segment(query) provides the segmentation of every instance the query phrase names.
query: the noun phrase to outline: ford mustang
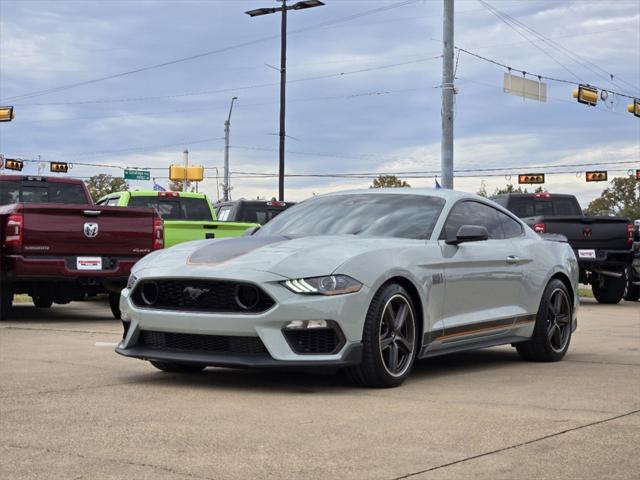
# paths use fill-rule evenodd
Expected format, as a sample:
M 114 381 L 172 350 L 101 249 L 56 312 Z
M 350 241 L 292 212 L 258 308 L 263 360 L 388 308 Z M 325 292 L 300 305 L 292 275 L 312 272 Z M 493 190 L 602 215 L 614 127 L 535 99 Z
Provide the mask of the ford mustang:
M 373 387 L 394 387 L 406 380 L 416 359 L 511 343 L 525 360 L 549 362 L 563 359 L 576 326 L 578 267 L 573 250 L 561 237 L 543 238 L 511 213 L 486 198 L 444 189 L 373 189 L 342 192 L 313 197 L 290 208 L 262 227 L 242 237 L 189 242 L 150 254 L 136 264 L 120 299 L 125 334 L 116 349 L 119 354 L 150 361 L 155 367 L 168 372 L 198 372 L 209 366 L 240 367 L 343 368 L 355 383 Z

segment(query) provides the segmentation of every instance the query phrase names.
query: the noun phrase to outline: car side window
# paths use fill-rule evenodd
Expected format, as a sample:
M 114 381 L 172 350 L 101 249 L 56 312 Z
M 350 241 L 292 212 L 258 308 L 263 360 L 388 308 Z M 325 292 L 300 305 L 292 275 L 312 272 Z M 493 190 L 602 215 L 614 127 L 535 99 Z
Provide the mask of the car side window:
M 464 225 L 471 225 L 484 226 L 487 230 L 489 235 L 489 239 L 501 239 L 505 238 L 499 212 L 495 209 L 487 205 L 473 201 L 463 201 L 455 205 L 451 211 L 447 219 L 440 238 L 443 239 L 455 238 L 460 227 Z
M 521 224 L 509 216 L 497 210 L 498 216 L 499 216 L 504 234 L 504 238 L 514 238 L 519 236 L 523 234 L 523 228 Z
M 120 197 L 115 197 L 108 199 L 106 203 L 107 206 L 117 206 Z

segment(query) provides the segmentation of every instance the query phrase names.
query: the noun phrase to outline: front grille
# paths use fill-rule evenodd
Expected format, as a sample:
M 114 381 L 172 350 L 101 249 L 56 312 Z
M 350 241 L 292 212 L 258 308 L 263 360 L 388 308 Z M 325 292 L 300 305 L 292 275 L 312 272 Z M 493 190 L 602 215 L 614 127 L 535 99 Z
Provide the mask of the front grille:
M 166 351 L 174 351 L 196 353 L 211 353 L 228 354 L 242 356 L 268 356 L 267 350 L 259 337 L 225 336 L 176 333 L 152 331 L 141 331 L 138 344 L 144 346 L 157 350 Z
M 251 284 L 230 281 L 187 279 L 161 279 L 159 280 L 144 280 L 138 283 L 132 295 L 133 302 L 138 306 L 143 308 L 220 313 L 232 312 L 241 313 L 261 313 L 272 307 L 276 303 L 263 290 Z M 158 290 L 150 293 L 150 289 Z
M 343 342 L 337 332 L 334 328 L 320 328 L 316 329 L 284 330 L 283 332 L 289 344 L 294 351 L 299 354 L 329 354 L 334 353 L 341 347 Z

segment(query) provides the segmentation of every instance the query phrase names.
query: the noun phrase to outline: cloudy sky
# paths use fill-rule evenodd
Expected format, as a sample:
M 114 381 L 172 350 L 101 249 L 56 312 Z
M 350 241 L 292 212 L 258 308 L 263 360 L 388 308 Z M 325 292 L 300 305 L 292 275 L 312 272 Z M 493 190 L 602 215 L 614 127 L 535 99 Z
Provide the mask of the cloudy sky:
M 249 178 L 241 172 L 277 173 L 279 18 L 275 15 L 251 18 L 242 12 L 253 8 L 279 5 L 273 0 L 50 0 L 0 0 L 0 103 L 15 105 L 15 121 L 0 125 L 0 152 L 9 157 L 74 162 L 73 176 L 86 177 L 100 172 L 121 176 L 123 166 L 149 167 L 159 183 L 165 185 L 168 165 L 181 161 L 181 152 L 188 147 L 191 163 L 221 168 L 223 161 L 223 126 L 231 96 L 238 96 L 231 127 L 232 197 L 277 196 L 277 178 Z M 325 7 L 293 12 L 289 17 L 287 133 L 287 174 L 383 172 L 433 172 L 439 170 L 442 0 L 325 0 Z M 505 69 L 461 52 L 457 60 L 455 139 L 455 169 L 492 169 L 493 176 L 456 176 L 455 188 L 476 192 L 483 183 L 489 192 L 533 166 L 617 162 L 609 167 L 610 175 L 625 175 L 630 168 L 640 168 L 640 120 L 625 111 L 629 99 L 612 94 L 595 108 L 581 105 L 571 98 L 572 85 L 547 81 L 548 100 L 542 103 L 504 94 L 502 87 Z M 503 19 L 477 0 L 457 0 L 455 45 L 503 64 L 537 74 L 595 85 L 618 92 L 640 97 L 640 3 L 636 0 L 589 1 L 487 0 Z M 287 199 L 296 200 L 338 189 L 369 186 L 371 179 L 317 178 L 287 178 Z M 592 167 L 555 167 L 541 170 L 567 172 L 546 177 L 549 191 L 576 193 L 584 206 L 606 185 L 585 183 L 580 173 Z M 193 56 L 190 60 L 70 88 L 58 88 Z M 216 170 L 210 167 L 200 189 L 216 198 Z M 411 178 L 405 175 L 412 186 L 433 186 L 433 178 Z M 38 172 L 38 162 L 29 162 L 24 172 Z M 151 182 L 132 182 L 132 188 L 151 188 Z

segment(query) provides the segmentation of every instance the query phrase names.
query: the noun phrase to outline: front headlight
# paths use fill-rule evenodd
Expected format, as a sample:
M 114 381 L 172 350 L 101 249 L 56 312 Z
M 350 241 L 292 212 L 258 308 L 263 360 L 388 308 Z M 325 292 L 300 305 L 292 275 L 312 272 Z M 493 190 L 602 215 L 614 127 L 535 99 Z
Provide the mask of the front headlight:
M 127 284 L 127 289 L 131 289 L 133 287 L 137 280 L 137 277 L 132 273 L 131 273 L 128 279 Z
M 295 293 L 317 295 L 337 295 L 357 292 L 361 289 L 362 284 L 356 280 L 346 275 L 332 275 L 328 276 L 317 277 L 287 280 L 281 283 Z

